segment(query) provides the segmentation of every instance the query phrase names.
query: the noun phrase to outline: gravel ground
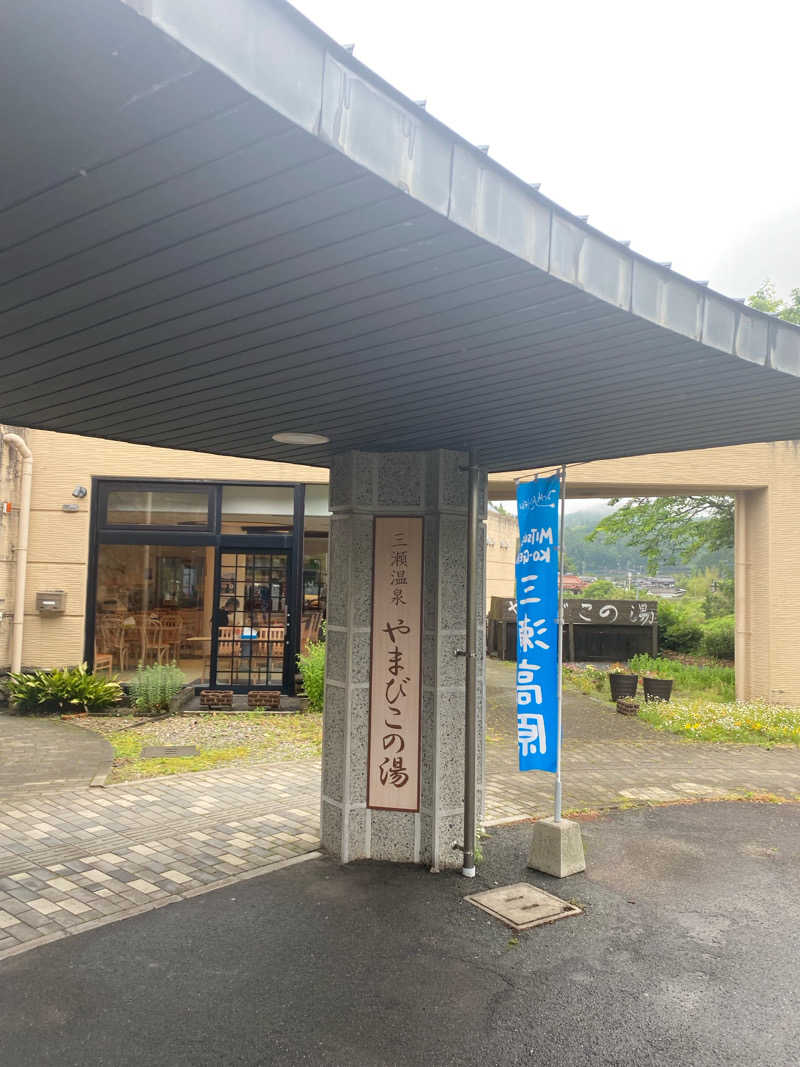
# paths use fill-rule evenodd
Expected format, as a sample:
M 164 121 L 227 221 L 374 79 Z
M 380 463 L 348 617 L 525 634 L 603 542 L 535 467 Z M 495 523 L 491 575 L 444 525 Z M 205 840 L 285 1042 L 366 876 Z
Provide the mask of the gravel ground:
M 259 761 L 288 761 L 312 758 L 321 753 L 322 714 L 301 713 L 294 715 L 272 715 L 264 714 L 177 716 L 155 721 L 149 718 L 125 716 L 95 716 L 73 719 L 75 723 L 100 734 L 110 741 L 115 750 L 111 780 L 118 781 L 210 768 L 218 763 L 237 764 Z M 153 745 L 195 745 L 198 754 L 193 757 L 140 758 L 141 747 Z
M 308 727 L 321 720 L 321 716 L 305 713 L 301 715 L 205 715 L 191 718 L 178 716 L 156 721 L 146 718 L 96 716 L 71 720 L 77 724 L 93 730 L 107 738 L 125 731 L 142 740 L 143 744 L 178 745 L 196 744 L 198 748 L 216 748 L 260 743 L 277 734 L 284 735 L 288 730 L 280 728 L 297 726 L 300 720 Z
M 71 724 L 90 729 L 108 739 L 110 735 L 134 725 L 149 722 L 147 718 L 124 716 L 119 715 L 113 716 L 64 716 L 65 720 Z

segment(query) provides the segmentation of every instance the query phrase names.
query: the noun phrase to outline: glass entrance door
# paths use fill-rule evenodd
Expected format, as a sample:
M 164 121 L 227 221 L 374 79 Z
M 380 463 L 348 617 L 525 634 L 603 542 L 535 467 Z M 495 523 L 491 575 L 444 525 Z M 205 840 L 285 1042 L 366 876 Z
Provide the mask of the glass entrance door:
M 285 551 L 228 549 L 221 548 L 219 575 L 212 639 L 215 647 L 212 660 L 216 665 L 215 687 L 245 691 L 256 688 L 282 688 L 284 681 L 290 597 L 289 588 L 289 553 Z

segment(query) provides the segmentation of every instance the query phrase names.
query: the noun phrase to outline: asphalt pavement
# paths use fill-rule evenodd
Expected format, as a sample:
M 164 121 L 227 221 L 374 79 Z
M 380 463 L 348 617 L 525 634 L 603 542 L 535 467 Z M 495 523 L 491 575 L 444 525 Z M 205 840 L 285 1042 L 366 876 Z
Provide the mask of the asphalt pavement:
M 719 802 L 629 810 L 582 822 L 589 871 L 560 882 L 525 869 L 529 823 L 494 830 L 477 878 L 371 862 L 342 867 L 318 858 L 34 950 L 0 963 L 0 1063 L 7 1065 L 81 1065 L 399 1064 L 686 1065 L 797 1065 L 800 1045 L 798 961 L 800 957 L 800 805 Z M 585 913 L 518 935 L 463 900 L 468 892 L 525 879 L 580 904 Z

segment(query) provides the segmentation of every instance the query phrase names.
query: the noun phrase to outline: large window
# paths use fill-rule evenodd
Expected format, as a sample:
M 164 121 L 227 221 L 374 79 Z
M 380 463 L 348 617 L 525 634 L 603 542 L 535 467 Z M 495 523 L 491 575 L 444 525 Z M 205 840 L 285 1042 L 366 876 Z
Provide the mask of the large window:
M 115 544 L 101 544 L 98 551 L 97 566 L 95 633 L 95 650 L 112 657 L 111 668 L 125 681 L 131 677 L 138 663 L 178 663 L 189 681 L 206 682 L 208 677 L 214 574 L 214 551 L 213 547 Z
M 319 636 L 327 602 L 328 486 L 308 486 L 308 494 L 294 484 L 165 482 L 103 479 L 97 486 L 93 532 L 94 569 L 91 580 L 95 611 L 87 619 L 87 655 L 128 682 L 139 664 L 178 663 L 190 684 L 245 691 L 260 687 L 293 689 L 297 651 Z M 305 516 L 299 513 L 300 501 L 306 499 Z M 303 538 L 303 522 L 308 522 L 308 538 Z

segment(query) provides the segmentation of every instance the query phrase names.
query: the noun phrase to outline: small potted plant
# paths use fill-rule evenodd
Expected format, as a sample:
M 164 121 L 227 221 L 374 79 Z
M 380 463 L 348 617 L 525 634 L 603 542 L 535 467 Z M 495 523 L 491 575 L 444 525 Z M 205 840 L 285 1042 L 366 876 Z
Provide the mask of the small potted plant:
M 638 675 L 632 673 L 626 665 L 616 664 L 608 674 L 612 700 L 616 701 L 628 697 L 633 698 L 636 694 L 638 683 Z

